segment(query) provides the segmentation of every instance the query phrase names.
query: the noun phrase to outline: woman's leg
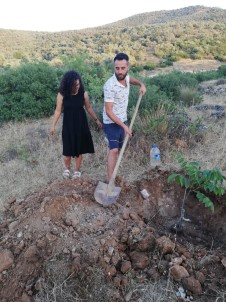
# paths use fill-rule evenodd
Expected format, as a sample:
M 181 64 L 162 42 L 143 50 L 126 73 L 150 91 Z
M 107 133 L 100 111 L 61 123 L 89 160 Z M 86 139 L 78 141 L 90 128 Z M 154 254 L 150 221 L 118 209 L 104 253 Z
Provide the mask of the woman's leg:
M 63 159 L 64 157 L 64 161 L 65 169 L 63 173 L 63 178 L 66 179 L 70 178 L 70 171 L 71 161 L 71 157 L 69 156 L 64 156 Z
M 70 170 L 71 162 L 71 157 L 69 156 L 64 156 L 64 164 L 66 169 Z
M 80 171 L 82 161 L 83 157 L 81 153 L 79 156 L 75 158 L 75 169 L 76 171 Z

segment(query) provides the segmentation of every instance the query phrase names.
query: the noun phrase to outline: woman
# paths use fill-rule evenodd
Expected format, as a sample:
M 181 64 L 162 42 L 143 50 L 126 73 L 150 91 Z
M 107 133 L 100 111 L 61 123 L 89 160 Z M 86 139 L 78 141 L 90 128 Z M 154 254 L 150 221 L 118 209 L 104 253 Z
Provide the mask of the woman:
M 94 147 L 90 130 L 88 124 L 86 113 L 84 107 L 92 118 L 93 118 L 99 128 L 103 127 L 100 121 L 99 121 L 90 104 L 88 94 L 85 90 L 80 76 L 76 71 L 72 70 L 65 73 L 61 81 L 58 94 L 57 95 L 56 109 L 50 131 L 51 136 L 53 136 L 55 132 L 55 127 L 61 114 L 63 108 L 63 125 L 62 130 L 63 152 L 65 169 L 62 176 L 66 179 L 72 177 L 73 179 L 81 176 L 80 170 L 83 157 L 82 155 L 86 153 L 94 153 Z M 71 173 L 71 157 L 75 158 L 75 169 L 74 173 Z

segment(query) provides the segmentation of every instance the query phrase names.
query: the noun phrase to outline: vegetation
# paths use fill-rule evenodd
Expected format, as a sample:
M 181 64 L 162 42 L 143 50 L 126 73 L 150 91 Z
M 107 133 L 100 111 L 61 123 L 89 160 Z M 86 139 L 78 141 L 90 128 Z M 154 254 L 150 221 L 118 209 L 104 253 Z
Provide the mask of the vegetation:
M 90 62 L 94 62 L 99 63 L 106 60 L 112 60 L 113 55 L 117 52 L 124 51 L 128 53 L 137 72 L 141 69 L 151 70 L 157 66 L 163 67 L 168 66 L 182 58 L 201 59 L 215 59 L 225 63 L 226 57 L 226 11 L 218 8 L 211 8 L 200 6 L 193 6 L 176 10 L 154 12 L 136 15 L 118 22 L 100 27 L 79 30 L 50 33 L 46 32 L 39 32 L 8 30 L 0 29 L 0 67 L 17 66 L 22 63 L 43 61 L 49 64 L 57 66 L 66 62 L 81 54 L 88 54 L 91 58 Z
M 191 192 L 194 192 L 198 200 L 202 202 L 205 206 L 211 209 L 211 211 L 214 211 L 214 203 L 207 194 L 212 193 L 216 196 L 221 196 L 225 194 L 225 190 L 223 186 L 223 182 L 226 178 L 218 168 L 216 168 L 209 170 L 201 170 L 201 162 L 186 162 L 182 156 L 177 156 L 176 158 L 181 167 L 182 171 L 185 175 L 178 173 L 174 173 L 169 176 L 168 179 L 169 182 L 175 181 L 175 182 L 183 187 L 185 187 L 185 191 L 183 203 Z
M 102 92 L 103 83 L 112 73 L 112 57 L 118 51 L 126 51 L 130 55 L 132 64 L 130 72 L 144 81 L 148 89 L 147 93 L 142 99 L 134 129 L 134 135 L 129 142 L 120 173 L 127 189 L 127 182 L 137 181 L 146 174 L 148 181 L 149 159 L 149 147 L 152 142 L 159 141 L 164 167 L 175 169 L 171 150 L 180 146 L 174 143 L 178 139 L 189 145 L 183 149 L 184 155 L 190 157 L 188 161 L 182 157 L 178 157 L 182 172 L 171 175 L 167 181 L 175 181 L 185 189 L 184 200 L 192 193 L 207 207 L 213 211 L 217 199 L 226 192 L 222 185 L 226 178 L 218 168 L 201 169 L 201 161 L 215 165 L 215 160 L 224 170 L 226 166 L 224 142 L 226 138 L 226 130 L 224 121 L 208 117 L 208 135 L 205 141 L 193 141 L 191 153 L 187 135 L 194 137 L 203 125 L 202 117 L 188 115 L 186 109 L 203 101 L 198 88 L 201 82 L 214 79 L 220 84 L 226 84 L 226 69 L 223 65 L 217 71 L 193 73 L 173 72 L 169 74 L 148 78 L 143 77 L 141 71 L 154 69 L 158 66 L 168 66 L 180 58 L 216 58 L 221 61 L 225 61 L 225 10 L 192 7 L 187 9 L 134 16 L 117 24 L 91 30 L 75 31 L 60 33 L 38 33 L 0 30 L 0 65 L 3 69 L 0 73 L 0 124 L 1 131 L 0 154 L 0 174 L 1 182 L 0 209 L 6 199 L 16 196 L 18 204 L 32 191 L 36 192 L 44 186 L 61 178 L 62 169 L 61 120 L 56 130 L 56 135 L 52 141 L 49 136 L 50 119 L 46 118 L 53 114 L 57 90 L 61 77 L 66 70 L 77 69 L 81 74 L 95 111 L 101 115 L 103 103 Z M 95 267 L 89 271 L 81 271 L 76 278 L 66 270 L 69 258 L 62 248 L 66 261 L 62 261 L 61 254 L 57 254 L 43 267 L 47 273 L 44 284 L 40 278 L 35 285 L 37 301 L 73 301 L 83 299 L 110 301 L 115 290 L 106 280 L 102 270 Z M 176 299 L 176 290 L 169 287 L 170 277 L 165 285 L 160 278 L 153 283 L 148 280 L 143 281 L 127 274 L 132 282 L 124 288 L 125 300 L 131 300 L 132 293 L 145 301 Z M 106 147 L 101 131 L 97 131 L 95 123 L 90 121 L 96 154 L 84 156 L 83 179 L 105 179 Z M 133 110 L 138 97 L 137 88 L 132 86 L 129 105 L 129 117 L 133 114 Z M 156 268 L 161 272 L 163 258 L 156 249 Z M 223 289 L 216 299 L 224 299 L 225 295 Z M 168 188 L 155 188 L 167 195 Z M 218 144 L 220 152 L 216 155 L 214 148 Z M 189 252 L 193 248 L 189 242 Z M 39 290 L 39 281 L 42 286 Z M 152 223 L 153 217 L 149 217 Z
M 65 70 L 74 69 L 78 70 L 82 76 L 86 90 L 89 92 L 90 100 L 96 111 L 100 116 L 102 111 L 103 99 L 102 93 L 103 85 L 107 78 L 112 74 L 113 68 L 112 64 L 107 60 L 102 63 L 88 63 L 92 59 L 87 55 L 80 55 L 61 66 L 52 66 L 46 63 L 24 63 L 16 68 L 6 68 L 0 75 L 0 85 L 1 89 L 0 96 L 0 108 L 1 110 L 0 123 L 11 121 L 21 121 L 27 119 L 34 119 L 51 116 L 54 111 L 57 91 L 60 80 Z M 199 83 L 206 80 L 221 78 L 223 81 L 224 69 L 220 67 L 218 71 L 213 72 L 193 73 L 184 73 L 176 71 L 169 74 L 157 76 L 153 78 L 146 78 L 142 77 L 136 72 L 131 74 L 142 80 L 147 87 L 147 94 L 143 97 L 139 112 L 142 116 L 149 119 L 150 115 L 160 109 L 165 112 L 166 116 L 177 111 L 179 107 L 181 108 L 200 103 L 202 100 L 198 87 Z M 138 96 L 137 87 L 132 87 L 131 92 L 129 106 L 129 119 L 137 100 Z M 146 130 L 150 131 L 150 124 Z

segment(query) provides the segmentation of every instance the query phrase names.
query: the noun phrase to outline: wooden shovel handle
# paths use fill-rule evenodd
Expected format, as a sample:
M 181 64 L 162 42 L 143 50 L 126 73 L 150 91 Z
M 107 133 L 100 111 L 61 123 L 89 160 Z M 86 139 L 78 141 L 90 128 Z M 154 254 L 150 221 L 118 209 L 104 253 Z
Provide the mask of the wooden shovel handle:
M 114 183 L 118 170 L 121 160 L 127 144 L 129 137 L 128 133 L 125 138 L 121 149 L 115 166 L 112 176 L 109 182 L 109 186 L 112 186 Z M 142 94 L 140 94 L 134 111 L 129 128 L 131 131 L 133 126 L 135 118 L 137 114 L 142 97 Z

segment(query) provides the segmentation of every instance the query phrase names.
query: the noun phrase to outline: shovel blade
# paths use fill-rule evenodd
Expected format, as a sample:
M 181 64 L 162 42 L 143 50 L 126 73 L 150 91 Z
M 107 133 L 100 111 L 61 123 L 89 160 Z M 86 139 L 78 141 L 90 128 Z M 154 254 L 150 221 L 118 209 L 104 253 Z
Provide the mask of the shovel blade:
M 108 206 L 116 202 L 118 198 L 121 191 L 121 187 L 111 186 L 102 182 L 98 182 L 98 184 L 95 190 L 94 195 L 96 201 L 100 204 L 104 206 Z

